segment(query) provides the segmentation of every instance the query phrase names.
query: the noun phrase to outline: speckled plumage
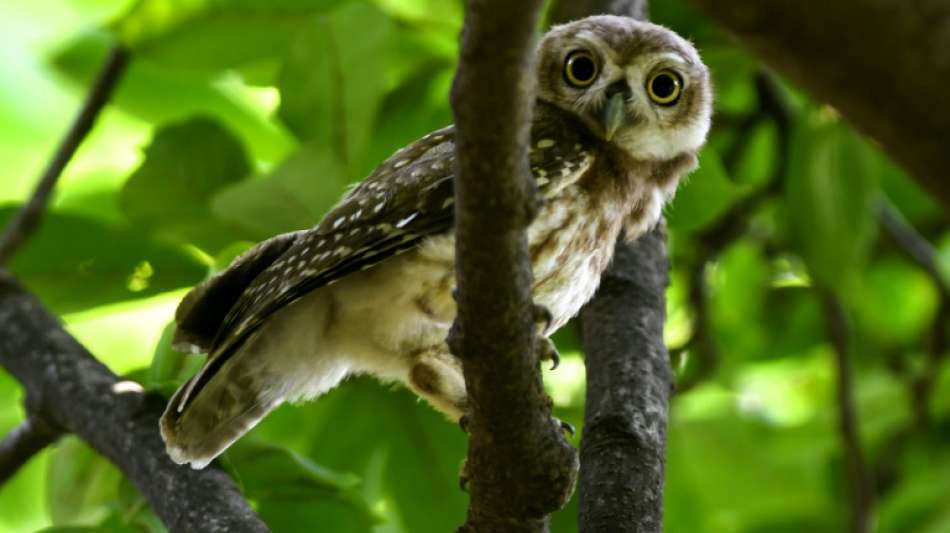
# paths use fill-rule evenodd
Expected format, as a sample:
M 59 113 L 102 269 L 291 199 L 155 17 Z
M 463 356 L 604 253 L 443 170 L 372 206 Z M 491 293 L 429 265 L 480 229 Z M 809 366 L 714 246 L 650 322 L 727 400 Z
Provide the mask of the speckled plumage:
M 344 197 L 315 228 L 274 237 L 243 254 L 229 268 L 191 291 L 178 308 L 175 347 L 181 350 L 210 353 L 206 366 L 174 395 L 162 420 L 162 432 L 172 459 L 201 468 L 281 402 L 316 397 L 355 373 L 403 383 L 453 419 L 463 413 L 466 400 L 460 365 L 450 354 L 444 340 L 455 315 L 453 212 L 454 130 L 451 126 L 432 133 L 398 151 Z M 593 294 L 622 229 L 632 239 L 654 224 L 681 177 L 692 170 L 709 126 L 710 90 L 706 70 L 692 46 L 664 28 L 618 17 L 593 17 L 551 30 L 538 48 L 539 95 L 533 123 L 530 156 L 531 173 L 545 202 L 528 232 L 536 302 L 550 310 L 553 319 L 546 336 L 568 321 Z M 659 108 L 641 94 L 646 77 L 659 68 L 675 69 L 683 85 L 679 104 Z M 564 77 L 565 58 L 580 48 L 601 61 L 597 79 L 584 89 L 569 85 Z M 622 120 L 615 133 L 602 124 L 607 97 L 622 102 Z

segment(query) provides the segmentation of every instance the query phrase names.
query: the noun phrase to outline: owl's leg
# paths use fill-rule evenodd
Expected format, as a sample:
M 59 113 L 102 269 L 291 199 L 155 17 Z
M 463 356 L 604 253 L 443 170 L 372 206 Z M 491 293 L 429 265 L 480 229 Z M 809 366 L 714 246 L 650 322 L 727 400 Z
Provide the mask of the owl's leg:
M 460 361 L 450 354 L 446 346 L 440 345 L 423 351 L 414 356 L 409 372 L 408 381 L 409 386 L 415 393 L 424 398 L 438 410 L 447 415 L 451 420 L 457 421 L 463 416 L 467 403 L 467 395 Z

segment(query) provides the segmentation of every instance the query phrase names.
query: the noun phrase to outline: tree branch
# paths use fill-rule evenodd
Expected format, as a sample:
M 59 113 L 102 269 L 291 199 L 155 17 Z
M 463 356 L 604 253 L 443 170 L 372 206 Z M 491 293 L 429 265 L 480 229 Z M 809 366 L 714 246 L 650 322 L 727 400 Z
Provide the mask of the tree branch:
M 267 531 L 266 527 L 248 506 L 232 480 L 220 470 L 210 469 L 198 471 L 176 466 L 166 455 L 158 430 L 158 418 L 165 401 L 143 394 L 140 386 L 120 379 L 100 363 L 63 329 L 57 320 L 9 274 L 0 269 L 0 364 L 22 383 L 27 392 L 31 411 L 55 426 L 76 434 L 113 463 L 133 482 L 168 528 L 173 531 L 217 531 L 258 532 Z
M 823 3 L 819 17 L 811 3 L 786 0 L 691 0 L 694 4 L 736 35 L 743 43 L 774 67 L 809 91 L 817 98 L 833 105 L 857 128 L 876 140 L 928 190 L 950 208 L 950 182 L 946 178 L 946 151 L 950 141 L 950 94 L 943 81 L 950 78 L 950 6 L 944 0 L 921 0 L 911 3 L 901 0 L 848 0 Z
M 658 228 L 630 245 L 622 241 L 618 243 L 612 266 L 605 275 L 596 297 L 582 309 L 580 319 L 587 369 L 587 397 L 581 453 L 580 502 L 579 531 L 584 532 L 661 532 L 663 528 L 663 496 L 668 405 L 673 383 L 673 376 L 662 334 L 665 320 L 665 291 L 668 281 L 664 230 Z
M 893 240 L 908 257 L 919 265 L 934 281 L 941 293 L 941 298 L 950 298 L 950 283 L 942 273 L 938 264 L 937 254 L 932 245 L 909 224 L 898 210 L 888 200 L 884 199 L 877 203 L 876 208 L 878 221 Z
M 122 46 L 115 46 L 99 73 L 80 111 L 39 180 L 31 198 L 10 221 L 0 239 L 0 266 L 5 265 L 19 248 L 38 227 L 54 187 L 66 166 L 92 128 L 97 117 L 108 101 L 128 62 L 128 53 Z
M 531 294 L 531 275 L 525 231 L 539 203 L 528 173 L 527 149 L 534 94 L 534 33 L 542 1 L 469 0 L 462 37 L 460 59 L 451 98 L 456 121 L 457 162 L 456 169 L 456 269 L 458 285 L 458 315 L 448 342 L 462 362 L 469 399 L 468 428 L 471 434 L 467 464 L 471 497 L 465 531 L 492 532 L 547 531 L 547 515 L 563 506 L 573 490 L 577 466 L 576 451 L 563 438 L 558 424 L 550 418 L 550 405 L 542 387 L 535 347 L 535 328 Z
M 848 481 L 850 506 L 850 525 L 849 530 L 853 533 L 865 533 L 870 531 L 874 502 L 874 484 L 861 445 L 855 401 L 851 355 L 850 327 L 847 315 L 839 300 L 828 291 L 820 291 L 829 328 L 829 335 L 835 355 L 837 386 L 836 392 L 840 432 Z
M 22 423 L 11 431 L 0 443 L 0 487 L 8 480 L 27 462 L 38 453 L 57 440 L 62 433 L 37 417 L 30 416 Z

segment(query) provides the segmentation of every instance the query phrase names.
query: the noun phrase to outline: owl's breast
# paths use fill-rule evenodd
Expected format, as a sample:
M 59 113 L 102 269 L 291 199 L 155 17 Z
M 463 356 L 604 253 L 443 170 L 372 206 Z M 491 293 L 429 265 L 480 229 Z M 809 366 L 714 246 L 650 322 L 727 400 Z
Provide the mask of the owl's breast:
M 599 285 L 601 275 L 609 264 L 626 211 L 619 205 L 608 203 L 596 203 L 579 187 L 573 185 L 557 196 L 548 200 L 528 230 L 528 239 L 534 278 L 533 290 L 536 303 L 547 307 L 554 318 L 550 332 L 560 327 L 578 312 L 581 306 L 591 298 Z

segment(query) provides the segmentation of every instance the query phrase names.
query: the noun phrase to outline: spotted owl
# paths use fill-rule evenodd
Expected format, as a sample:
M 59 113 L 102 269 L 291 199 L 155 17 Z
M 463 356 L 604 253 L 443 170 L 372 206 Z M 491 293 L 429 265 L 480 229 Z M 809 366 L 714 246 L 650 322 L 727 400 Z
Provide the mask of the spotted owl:
M 383 381 L 401 383 L 454 420 L 464 415 L 467 400 L 461 365 L 450 353 L 445 339 L 457 312 L 454 297 L 454 128 L 450 126 L 431 133 L 395 153 L 342 199 L 315 227 L 273 237 L 240 256 L 225 270 L 189 292 L 176 310 L 175 349 L 209 353 L 205 366 L 173 395 L 161 420 L 161 432 L 172 460 L 201 469 L 282 402 L 313 399 L 354 375 L 372 375 Z M 594 293 L 622 231 L 631 240 L 654 226 L 681 178 L 697 166 L 697 156 L 710 126 L 712 97 L 708 72 L 693 45 L 666 28 L 626 17 L 598 16 L 555 27 L 541 39 L 536 52 L 537 95 L 531 132 L 530 169 L 544 203 L 527 230 L 535 302 L 549 313 L 541 335 L 546 337 L 569 320 Z

